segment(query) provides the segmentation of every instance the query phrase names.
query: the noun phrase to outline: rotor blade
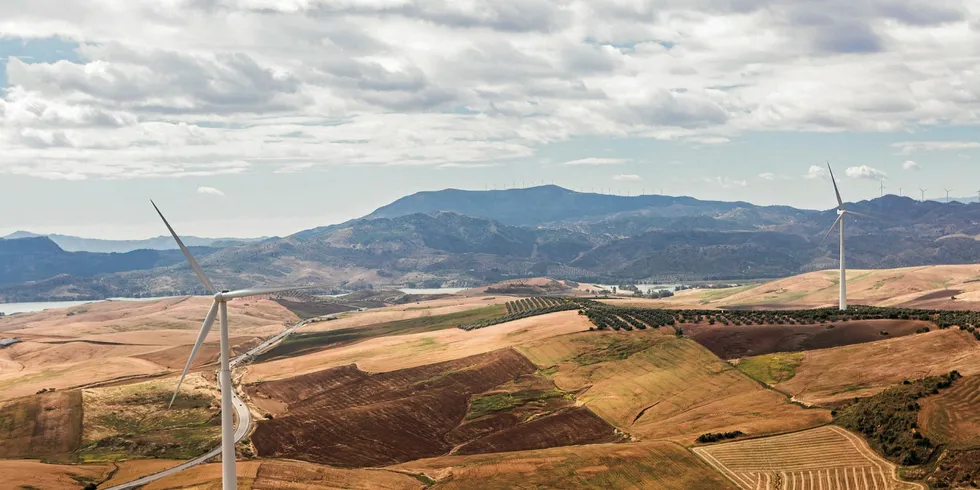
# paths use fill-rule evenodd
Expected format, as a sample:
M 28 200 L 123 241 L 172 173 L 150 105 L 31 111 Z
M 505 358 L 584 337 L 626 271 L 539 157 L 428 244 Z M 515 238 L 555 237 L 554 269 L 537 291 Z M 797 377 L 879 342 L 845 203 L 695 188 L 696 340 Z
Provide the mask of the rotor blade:
M 218 302 L 214 300 L 206 316 L 198 337 L 193 347 L 188 360 L 183 371 L 169 405 L 168 409 L 172 406 L 179 391 L 181 385 L 185 377 L 188 373 L 192 365 L 194 359 L 200 347 L 206 338 L 218 312 Z
M 843 214 L 842 214 L 838 216 L 838 217 L 832 225 L 818 246 L 822 246 L 822 245 L 827 239 L 831 234 L 843 218 Z
M 203 272 L 197 262 L 183 243 L 159 209 L 151 199 L 151 203 L 163 221 L 182 252 L 192 267 L 199 279 L 209 292 L 213 294 L 217 292 L 211 282 Z
M 831 168 L 830 163 L 827 164 L 834 187 L 837 201 L 838 201 L 840 209 L 843 209 L 843 202 Z
M 293 286 L 289 287 L 279 287 L 261 288 L 237 290 L 226 293 L 222 293 L 222 297 L 228 299 L 239 298 L 251 296 L 263 295 L 296 290 L 316 288 L 314 286 Z
M 886 221 L 884 218 L 874 216 L 856 212 L 848 210 L 843 211 L 847 214 L 849 214 L 865 218 L 867 218 L 883 222 Z

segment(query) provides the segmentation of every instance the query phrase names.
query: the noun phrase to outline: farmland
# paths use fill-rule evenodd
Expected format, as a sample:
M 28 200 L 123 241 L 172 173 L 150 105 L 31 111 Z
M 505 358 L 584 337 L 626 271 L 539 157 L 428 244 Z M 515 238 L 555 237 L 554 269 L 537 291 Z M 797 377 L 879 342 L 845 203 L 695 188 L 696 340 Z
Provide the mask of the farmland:
M 68 455 L 79 448 L 82 432 L 82 393 L 76 390 L 65 392 L 49 392 L 20 398 L 5 402 L 0 402 L 0 458 L 45 458 L 53 460 L 67 461 Z
M 924 434 L 931 439 L 940 443 L 953 445 L 959 447 L 980 446 L 980 377 L 975 375 L 958 380 L 948 389 L 938 394 L 921 400 L 921 410 L 919 414 L 918 422 Z
M 587 332 L 550 339 L 518 348 L 552 378 L 559 389 L 575 393 L 578 400 L 608 422 L 634 436 L 648 439 L 666 438 L 691 444 L 702 433 L 738 430 L 755 435 L 808 428 L 831 420 L 828 411 L 816 409 L 804 409 L 788 402 L 784 397 L 761 386 L 693 341 L 649 330 L 641 332 Z
M 487 395 L 511 399 L 506 404 L 474 414 L 469 405 L 470 398 L 535 373 L 536 367 L 515 351 L 506 349 L 452 361 L 384 373 L 366 373 L 353 366 L 335 368 L 293 378 L 250 385 L 248 391 L 259 406 L 285 407 L 285 411 L 259 423 L 252 439 L 260 455 L 268 457 L 285 457 L 344 467 L 359 467 L 398 463 L 447 453 L 454 448 L 451 439 L 464 452 L 531 449 L 560 445 L 620 440 L 613 428 L 586 409 L 561 409 L 560 405 L 523 424 L 522 417 L 507 417 L 505 412 L 526 406 L 529 402 L 551 399 L 537 394 L 521 398 L 506 390 Z M 477 428 L 464 426 L 454 432 L 468 415 Z M 262 399 L 273 400 L 275 404 L 264 404 Z
M 395 468 L 423 474 L 437 482 L 430 488 L 442 490 L 464 490 L 482 488 L 516 488 L 525 489 L 548 488 L 623 489 L 648 488 L 662 490 L 735 490 L 734 486 L 691 453 L 676 444 L 662 441 L 652 441 L 633 444 L 606 444 L 467 456 L 449 456 L 403 463 Z
M 771 489 L 813 490 L 821 489 L 832 490 L 902 490 L 925 489 L 923 485 L 899 481 L 894 466 L 878 457 L 859 437 L 839 427 L 828 426 L 797 433 L 694 448 L 697 454 L 744 490 Z

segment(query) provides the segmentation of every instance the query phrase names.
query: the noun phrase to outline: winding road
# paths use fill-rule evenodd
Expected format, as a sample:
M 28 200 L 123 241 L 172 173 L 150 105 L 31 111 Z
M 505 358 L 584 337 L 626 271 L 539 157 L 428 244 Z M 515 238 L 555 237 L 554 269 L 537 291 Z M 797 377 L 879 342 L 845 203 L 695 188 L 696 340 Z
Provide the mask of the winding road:
M 129 482 L 106 488 L 105 490 L 123 490 L 137 488 L 163 478 L 201 464 L 221 454 L 221 447 L 220 445 L 207 453 L 169 469 L 133 480 Z M 301 321 L 250 350 L 233 359 L 229 363 L 232 370 L 238 365 L 249 360 L 254 356 L 264 351 L 289 335 L 299 328 L 309 323 L 336 317 L 335 314 Z M 235 409 L 237 424 L 233 439 L 236 444 L 242 440 L 249 433 L 253 421 L 249 409 L 239 396 L 237 390 L 232 390 L 232 401 Z M 220 390 L 220 380 L 218 386 Z

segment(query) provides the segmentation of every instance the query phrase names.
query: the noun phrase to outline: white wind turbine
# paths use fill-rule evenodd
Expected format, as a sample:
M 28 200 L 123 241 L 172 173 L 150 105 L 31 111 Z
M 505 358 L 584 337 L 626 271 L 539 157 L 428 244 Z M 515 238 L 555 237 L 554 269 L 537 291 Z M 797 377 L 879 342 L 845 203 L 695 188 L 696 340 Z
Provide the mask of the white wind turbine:
M 845 215 L 851 215 L 875 219 L 874 217 L 851 211 L 845 209 L 836 181 L 829 163 L 828 168 L 833 183 L 838 206 L 837 211 L 838 217 L 826 234 L 821 242 L 821 246 L 839 224 L 840 230 L 840 290 L 839 307 L 841 311 L 847 310 L 846 285 L 845 245 L 844 236 L 845 238 Z
M 216 318 L 220 318 L 220 365 L 219 374 L 221 393 L 222 490 L 236 490 L 237 486 L 234 433 L 233 421 L 232 388 L 230 369 L 230 351 L 228 327 L 227 302 L 236 298 L 277 293 L 305 288 L 297 287 L 283 287 L 217 291 L 156 205 L 151 202 L 201 282 L 214 298 L 178 383 L 170 403 L 172 405 L 200 347 L 206 338 Z

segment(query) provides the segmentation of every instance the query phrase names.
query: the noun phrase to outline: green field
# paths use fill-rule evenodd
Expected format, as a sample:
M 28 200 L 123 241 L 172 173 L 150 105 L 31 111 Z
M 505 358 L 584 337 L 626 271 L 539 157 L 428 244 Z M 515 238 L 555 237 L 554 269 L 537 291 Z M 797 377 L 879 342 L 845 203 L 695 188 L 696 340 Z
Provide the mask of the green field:
M 752 378 L 765 384 L 772 385 L 792 379 L 796 375 L 796 370 L 803 360 L 803 352 L 793 352 L 789 353 L 778 353 L 763 355 L 745 359 L 739 362 L 737 368 Z
M 369 338 L 422 333 L 468 325 L 503 316 L 506 312 L 504 305 L 491 305 L 481 308 L 441 315 L 433 315 L 376 324 L 368 326 L 346 328 L 321 332 L 301 333 L 290 335 L 274 348 L 260 356 L 258 361 L 301 355 L 338 345 L 345 345 Z

